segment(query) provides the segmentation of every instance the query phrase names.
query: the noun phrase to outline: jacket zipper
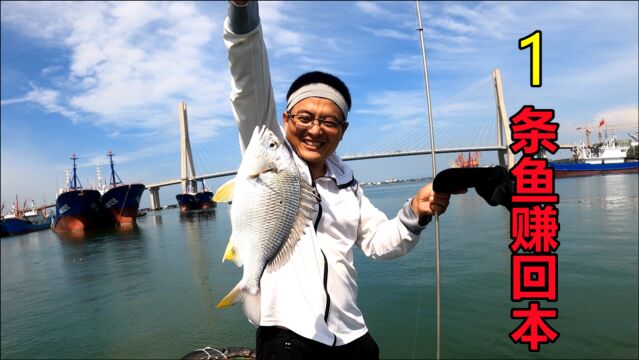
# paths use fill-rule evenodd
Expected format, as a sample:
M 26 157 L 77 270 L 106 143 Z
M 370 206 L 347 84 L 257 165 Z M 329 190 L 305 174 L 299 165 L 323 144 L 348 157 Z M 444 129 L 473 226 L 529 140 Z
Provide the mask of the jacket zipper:
M 324 261 L 324 267 L 323 286 L 326 297 L 326 304 L 324 316 L 324 321 L 328 326 L 328 319 L 330 310 L 331 300 L 327 287 L 328 277 L 328 264 L 326 256 L 324 252 L 320 248 Z M 317 234 L 317 231 L 322 214 L 322 210 L 321 201 L 320 201 L 318 210 L 318 214 L 314 224 L 314 228 Z M 333 335 L 333 342 L 332 346 L 335 346 L 337 338 L 335 334 L 331 334 Z M 314 188 L 316 183 L 313 183 Z

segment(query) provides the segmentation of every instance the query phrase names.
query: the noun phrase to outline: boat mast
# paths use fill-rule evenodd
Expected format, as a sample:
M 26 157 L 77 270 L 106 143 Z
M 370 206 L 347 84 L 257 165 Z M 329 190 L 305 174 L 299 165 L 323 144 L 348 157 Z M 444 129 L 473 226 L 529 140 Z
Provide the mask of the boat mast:
M 114 169 L 114 164 L 112 158 L 113 154 L 114 155 L 111 150 L 111 148 L 107 154 L 108 155 L 110 159 L 111 175 L 111 184 L 110 182 L 111 187 L 115 187 L 117 184 L 121 184 L 122 183 L 119 177 L 116 173 Z M 116 176 L 117 178 L 118 181 L 116 181 Z
M 422 20 L 420 10 L 419 1 L 416 0 L 416 9 L 418 21 L 418 26 L 417 30 L 419 31 L 424 78 L 429 126 L 429 131 L 431 147 L 432 173 L 433 179 L 436 174 L 436 159 L 434 135 L 429 84 L 428 75 L 428 70 L 423 31 Z M 440 230 L 439 214 L 435 213 L 435 246 L 436 268 L 436 359 L 440 359 L 440 335 L 441 324 L 440 279 Z
M 96 174 L 97 186 L 98 190 L 102 193 L 105 191 L 106 185 L 103 181 L 104 180 L 102 176 L 101 171 L 99 164 L 97 164 L 96 167 Z
M 69 158 L 73 160 L 73 174 L 71 190 L 77 190 L 82 187 L 81 182 L 79 188 L 78 185 L 79 181 L 77 178 L 76 161 L 78 158 L 74 152 L 72 156 L 73 157 Z

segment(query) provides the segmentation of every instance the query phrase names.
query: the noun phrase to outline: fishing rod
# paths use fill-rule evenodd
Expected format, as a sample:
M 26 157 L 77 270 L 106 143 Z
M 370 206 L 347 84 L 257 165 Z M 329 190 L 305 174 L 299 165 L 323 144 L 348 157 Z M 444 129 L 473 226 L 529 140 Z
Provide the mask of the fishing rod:
M 432 115 L 427 63 L 422 22 L 420 11 L 419 1 L 416 0 L 416 8 L 418 24 L 418 32 L 419 30 L 424 80 L 426 96 L 427 107 L 429 126 L 429 130 L 431 149 L 432 173 L 433 179 L 436 174 L 436 158 L 434 136 Z M 435 212 L 435 246 L 436 268 L 436 359 L 440 359 L 441 319 L 440 284 L 440 230 L 439 214 Z

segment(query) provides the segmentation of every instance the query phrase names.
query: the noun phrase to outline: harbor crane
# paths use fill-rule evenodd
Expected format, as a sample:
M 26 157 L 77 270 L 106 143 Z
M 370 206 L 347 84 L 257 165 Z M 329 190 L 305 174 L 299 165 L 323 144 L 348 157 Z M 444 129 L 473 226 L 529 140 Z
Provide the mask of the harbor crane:
M 592 132 L 588 126 L 583 126 L 585 127 L 577 127 L 576 130 L 585 130 L 586 138 L 586 146 L 590 148 L 590 141 L 589 137 Z M 599 122 L 598 127 L 598 143 L 602 145 L 602 130 L 601 130 L 605 123 L 605 122 L 604 118 Z M 606 130 L 606 141 L 608 136 L 607 131 L 607 127 Z
M 586 146 L 589 147 L 590 147 L 590 135 L 592 131 L 586 126 L 582 127 L 577 127 L 576 130 L 585 130 L 586 140 Z

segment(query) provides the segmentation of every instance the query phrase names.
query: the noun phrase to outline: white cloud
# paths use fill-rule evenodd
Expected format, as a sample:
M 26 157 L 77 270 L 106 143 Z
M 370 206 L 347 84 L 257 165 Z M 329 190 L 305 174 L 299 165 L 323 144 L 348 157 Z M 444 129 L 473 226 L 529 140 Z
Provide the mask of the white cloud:
M 433 25 L 452 32 L 457 33 L 465 34 L 470 33 L 476 31 L 475 27 L 461 21 L 457 21 L 449 18 L 433 18 L 430 23 Z
M 384 28 L 372 28 L 364 26 L 359 26 L 359 28 L 378 37 L 385 38 L 400 40 L 410 40 L 414 41 L 416 38 L 413 33 L 405 33 L 394 29 Z
M 221 129 L 230 127 L 235 128 L 236 125 L 234 123 L 226 121 L 219 119 L 204 119 L 197 122 L 191 123 L 189 125 L 190 140 L 192 144 L 205 141 L 214 137 L 219 134 Z
M 358 10 L 356 22 L 367 23 L 374 27 L 382 27 L 394 29 L 403 29 L 408 33 L 415 30 L 417 23 L 415 15 L 415 3 L 411 1 L 358 1 L 355 5 L 356 10 Z M 367 16 L 361 16 L 360 13 L 362 13 Z M 372 19 L 373 22 L 367 21 Z
M 609 51 L 604 55 L 599 58 L 593 58 L 597 66 L 576 65 L 563 71 L 559 74 L 553 74 L 552 81 L 565 86 L 564 90 L 568 90 L 567 86 L 573 88 L 573 91 L 581 89 L 591 89 L 611 84 L 631 78 L 637 78 L 639 73 L 639 62 L 637 56 L 637 46 L 633 48 L 621 49 L 617 51 Z
M 516 18 L 510 9 L 512 5 L 495 2 L 465 3 L 456 3 L 445 3 L 442 10 L 442 17 L 434 18 L 432 20 L 436 25 L 456 34 L 467 34 L 469 33 L 480 34 L 484 37 L 505 38 L 510 32 L 510 25 Z M 520 14 L 519 16 L 528 16 Z
M 262 28 L 267 30 L 264 31 L 265 41 L 269 50 L 269 55 L 276 56 L 282 56 L 300 54 L 304 52 L 305 45 L 308 44 L 306 36 L 300 32 L 293 31 L 288 24 L 298 20 L 293 17 L 287 15 L 288 11 L 286 11 L 287 7 L 285 2 L 275 1 L 273 2 L 267 2 L 260 4 L 260 17 Z
M 66 48 L 71 55 L 67 78 L 58 88 L 49 90 L 35 90 L 25 96 L 14 99 L 3 100 L 2 105 L 24 101 L 38 102 L 50 112 L 57 112 L 74 120 L 88 119 L 98 125 L 119 128 L 140 128 L 152 130 L 175 121 L 177 99 L 195 97 L 199 101 L 192 104 L 194 108 L 207 109 L 208 116 L 228 110 L 228 91 L 226 85 L 219 85 L 219 78 L 225 79 L 221 69 L 215 70 L 209 65 L 211 61 L 223 62 L 222 53 L 217 59 L 211 56 L 211 40 L 215 33 L 221 33 L 221 21 L 215 21 L 201 12 L 191 3 L 116 2 L 112 3 L 94 3 L 90 6 L 80 3 L 59 4 L 55 3 L 19 3 L 3 5 L 3 22 L 26 35 L 38 38 Z M 42 73 L 49 73 L 54 68 L 48 67 Z M 221 40 L 217 46 L 221 48 Z
M 388 14 L 387 10 L 382 9 L 381 6 L 374 2 L 366 1 L 358 1 L 356 4 L 357 7 L 364 12 L 369 15 L 379 16 L 379 15 L 383 16 Z
M 0 103 L 3 106 L 7 105 L 16 104 L 32 101 L 30 96 L 28 95 L 24 95 L 26 96 L 21 96 L 23 97 L 9 99 L 1 100 Z
M 389 65 L 389 69 L 397 71 L 411 71 L 419 69 L 422 67 L 422 60 L 421 55 L 395 55 L 391 61 Z
M 53 89 L 56 93 L 56 100 L 38 100 L 31 96 L 3 100 L 3 105 L 23 101 L 37 101 L 64 115 L 83 114 L 72 118 L 92 122 L 99 126 L 108 127 L 108 131 L 136 128 L 143 129 L 150 135 L 162 129 L 175 128 L 177 101 L 184 99 L 189 103 L 189 115 L 195 129 L 200 121 L 206 123 L 204 135 L 214 136 L 216 127 L 232 123 L 228 98 L 229 86 L 226 54 L 221 40 L 223 13 L 215 13 L 215 18 L 197 8 L 194 3 L 117 2 L 113 3 L 92 3 L 92 7 L 81 3 L 29 3 L 3 4 L 3 22 L 26 35 L 40 39 L 64 48 L 71 53 L 66 80 L 59 82 L 60 87 Z M 260 5 L 260 15 L 270 56 L 295 59 L 273 67 L 273 78 L 283 82 L 274 84 L 279 92 L 291 83 L 288 77 L 278 77 L 278 73 L 293 74 L 313 68 L 328 69 L 339 60 L 331 55 L 337 50 L 343 51 L 344 43 L 342 39 L 296 30 L 305 25 L 289 26 L 296 19 L 289 15 L 291 6 L 299 6 L 282 2 L 265 2 Z M 217 118 L 215 122 L 206 119 Z M 38 31 L 45 28 L 50 31 Z
M 51 65 L 53 66 L 44 67 L 46 68 L 42 69 L 41 73 L 46 76 L 47 75 L 54 73 L 59 72 L 63 70 L 63 67 L 59 65 Z
M 43 107 L 47 113 L 58 113 L 74 121 L 78 120 L 77 113 L 60 104 L 60 93 L 57 91 L 49 89 L 43 89 L 35 87 L 25 95 L 21 97 L 11 99 L 1 100 L 1 106 L 30 102 L 35 103 Z
M 176 153 L 176 148 L 180 148 L 177 142 L 174 144 L 169 144 L 163 143 L 154 145 L 150 145 L 136 150 L 132 150 L 120 153 L 117 149 L 105 149 L 101 152 L 96 152 L 84 154 L 82 156 L 78 161 L 77 166 L 78 168 L 95 170 L 96 165 L 100 167 L 109 163 L 109 159 L 106 155 L 108 150 L 112 150 L 114 154 L 114 163 L 119 166 L 126 163 L 139 161 L 143 159 L 156 157 Z
M 634 132 L 639 131 L 639 107 L 630 105 L 632 106 L 625 106 L 608 109 L 597 114 L 593 117 L 591 123 L 597 125 L 600 119 L 605 119 L 605 126 L 611 131 L 618 131 L 617 135 L 621 137 L 625 137 L 625 132 L 633 133 Z
M 2 2 L 1 20 L 3 25 L 7 24 L 15 27 L 25 34 L 29 34 L 33 37 L 39 39 L 44 39 L 59 45 L 63 44 L 64 40 L 68 35 L 75 11 L 72 10 L 81 7 L 97 6 L 79 3 L 74 4 L 70 2 L 50 2 L 46 3 L 22 2 Z
M 385 91 L 372 93 L 367 96 L 365 105 L 355 111 L 356 113 L 367 114 L 371 114 L 380 119 L 388 119 L 389 122 L 402 121 L 416 117 L 420 114 L 424 114 L 425 108 L 423 93 L 417 90 L 404 90 L 402 91 Z

